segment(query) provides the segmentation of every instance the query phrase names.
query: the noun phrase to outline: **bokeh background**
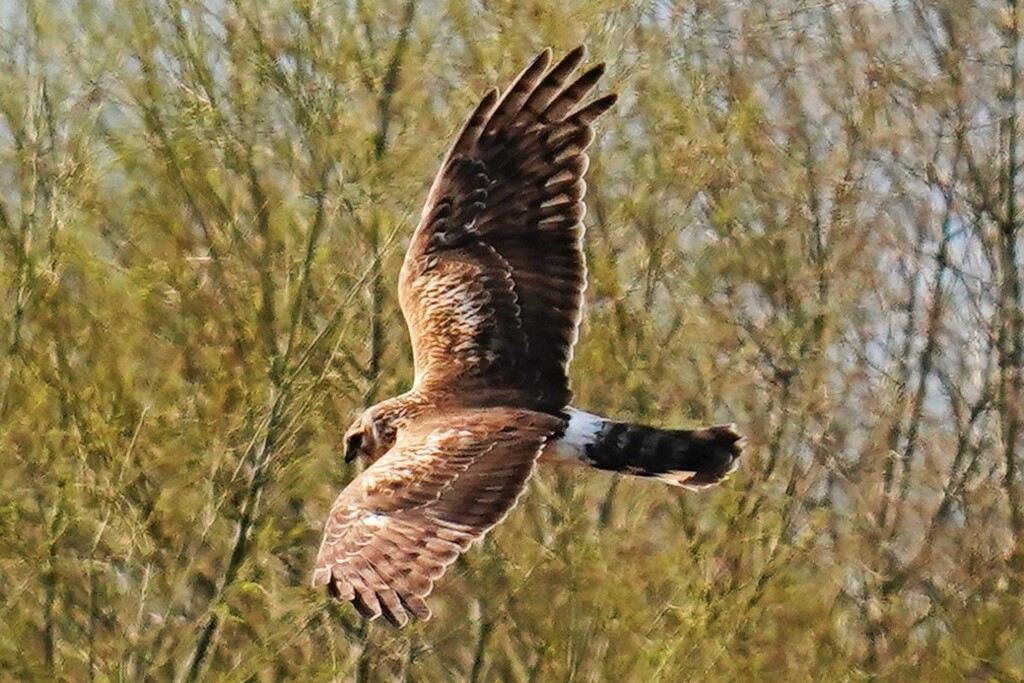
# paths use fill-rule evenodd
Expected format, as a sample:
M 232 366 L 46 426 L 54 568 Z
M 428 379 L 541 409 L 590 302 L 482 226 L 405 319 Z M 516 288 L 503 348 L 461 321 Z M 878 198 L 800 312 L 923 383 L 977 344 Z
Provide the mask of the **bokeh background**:
M 0 3 L 0 668 L 20 680 L 470 680 L 474 681 L 1021 680 L 1024 675 L 1024 442 L 1021 194 L 1021 10 L 1015 2 L 801 0 L 656 2 L 193 0 L 26 0 Z M 717 490 L 692 495 L 647 482 L 557 468 L 539 472 L 519 506 L 485 542 L 453 567 L 432 598 L 433 620 L 401 631 L 371 623 L 307 587 L 323 521 L 336 493 L 357 471 L 340 460 L 340 433 L 364 406 L 410 387 L 411 353 L 395 294 L 397 272 L 427 188 L 453 134 L 485 88 L 506 82 L 544 46 L 563 52 L 581 43 L 609 68 L 602 87 L 622 97 L 601 123 L 589 174 L 587 310 L 572 372 L 577 405 L 622 418 L 675 426 L 735 420 L 751 441 L 740 471 Z

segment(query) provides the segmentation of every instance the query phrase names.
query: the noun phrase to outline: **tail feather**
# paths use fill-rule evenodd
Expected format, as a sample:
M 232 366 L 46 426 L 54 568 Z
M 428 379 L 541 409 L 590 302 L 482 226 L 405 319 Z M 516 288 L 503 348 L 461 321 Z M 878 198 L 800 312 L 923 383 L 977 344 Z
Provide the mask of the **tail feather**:
M 656 478 L 668 484 L 690 488 L 705 488 L 719 483 L 736 468 L 744 443 L 743 437 L 737 432 L 734 425 L 722 425 L 693 430 L 667 429 L 609 420 L 570 408 L 566 430 L 547 455 L 552 459 L 575 462 L 599 469 L 614 471 L 635 476 Z

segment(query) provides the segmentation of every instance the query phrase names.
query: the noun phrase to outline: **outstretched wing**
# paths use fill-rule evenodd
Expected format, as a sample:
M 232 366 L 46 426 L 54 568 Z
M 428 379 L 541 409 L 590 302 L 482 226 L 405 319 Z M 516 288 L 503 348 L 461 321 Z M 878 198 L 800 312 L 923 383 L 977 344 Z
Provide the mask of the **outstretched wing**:
M 404 430 L 392 449 L 348 485 L 337 498 L 328 519 L 313 578 L 313 585 L 326 585 L 335 598 L 352 601 L 361 614 L 372 619 L 382 614 L 395 625 L 405 625 L 409 613 L 423 620 L 431 616 L 424 599 L 450 563 L 505 516 L 520 495 L 546 440 L 561 426 L 561 420 L 549 415 L 523 410 L 494 408 L 450 413 L 429 418 Z
M 436 178 L 404 262 L 399 287 L 401 306 L 410 330 L 415 358 L 417 389 L 429 391 L 438 389 L 458 396 L 462 405 L 506 404 L 554 413 L 569 403 L 567 367 L 577 335 L 585 283 L 585 268 L 582 242 L 587 148 L 593 140 L 592 122 L 616 101 L 612 94 L 581 105 L 604 71 L 601 64 L 569 82 L 584 53 L 579 47 L 550 69 L 551 51 L 546 51 L 522 72 L 500 99 L 496 90 L 489 92 L 466 122 Z

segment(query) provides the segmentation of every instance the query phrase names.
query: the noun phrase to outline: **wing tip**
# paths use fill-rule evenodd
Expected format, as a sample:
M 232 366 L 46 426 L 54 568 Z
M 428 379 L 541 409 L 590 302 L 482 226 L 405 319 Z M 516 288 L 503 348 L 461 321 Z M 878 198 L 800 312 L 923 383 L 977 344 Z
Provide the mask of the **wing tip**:
M 316 567 L 311 580 L 311 586 L 315 588 L 328 585 L 331 578 L 331 572 L 329 568 L 325 567 Z
M 593 78 L 595 81 L 601 78 L 607 70 L 607 65 L 603 62 L 601 62 L 596 64 L 586 71 L 586 73 L 580 78 Z
M 587 50 L 585 45 L 581 43 L 569 51 L 561 61 L 563 63 L 570 62 L 570 61 L 578 63 L 584 60 L 587 55 Z M 549 50 L 552 48 L 546 48 Z
M 325 569 L 317 569 L 314 578 L 314 586 L 326 585 L 330 597 L 340 602 L 349 602 L 361 617 L 371 622 L 382 616 L 391 626 L 399 629 L 405 627 L 412 620 L 425 621 L 431 619 L 432 613 L 423 596 L 412 594 L 403 594 L 390 589 L 390 595 L 377 590 L 366 588 L 358 590 L 351 584 L 338 580 L 332 580 L 329 571 Z M 321 571 L 326 572 L 326 579 L 321 575 Z
M 589 125 L 615 105 L 619 97 L 617 93 L 609 93 L 598 98 L 580 108 L 572 115 L 580 124 Z
M 550 66 L 553 55 L 553 50 L 549 47 L 545 47 L 512 82 L 508 89 L 509 93 L 513 91 L 517 88 L 529 83 L 538 78 L 547 71 Z

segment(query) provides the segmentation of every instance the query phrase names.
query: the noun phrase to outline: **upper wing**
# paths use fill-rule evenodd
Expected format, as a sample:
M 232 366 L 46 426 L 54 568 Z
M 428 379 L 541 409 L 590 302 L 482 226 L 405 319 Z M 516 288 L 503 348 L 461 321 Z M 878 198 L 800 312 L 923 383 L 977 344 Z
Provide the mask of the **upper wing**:
M 407 612 L 424 620 L 431 615 L 423 599 L 449 564 L 474 541 L 500 521 L 517 500 L 547 439 L 562 425 L 559 419 L 549 415 L 521 410 L 496 408 L 452 413 L 425 420 L 402 432 L 392 449 L 348 485 L 338 497 L 329 516 L 314 572 L 313 585 L 326 585 L 336 598 L 352 601 L 361 614 L 371 619 L 382 614 L 395 625 L 403 625 L 408 619 Z
M 584 257 L 581 245 L 588 147 L 594 138 L 591 123 L 617 99 L 613 94 L 580 105 L 604 71 L 601 64 L 569 82 L 584 53 L 579 47 L 550 69 L 551 53 L 548 49 L 526 68 L 499 100 L 497 90 L 489 92 L 466 122 L 436 178 L 403 265 L 399 289 L 401 305 L 413 342 L 417 388 L 457 390 L 465 405 L 475 399 L 480 406 L 492 401 L 554 412 L 569 403 L 567 367 L 577 335 L 585 283 Z

